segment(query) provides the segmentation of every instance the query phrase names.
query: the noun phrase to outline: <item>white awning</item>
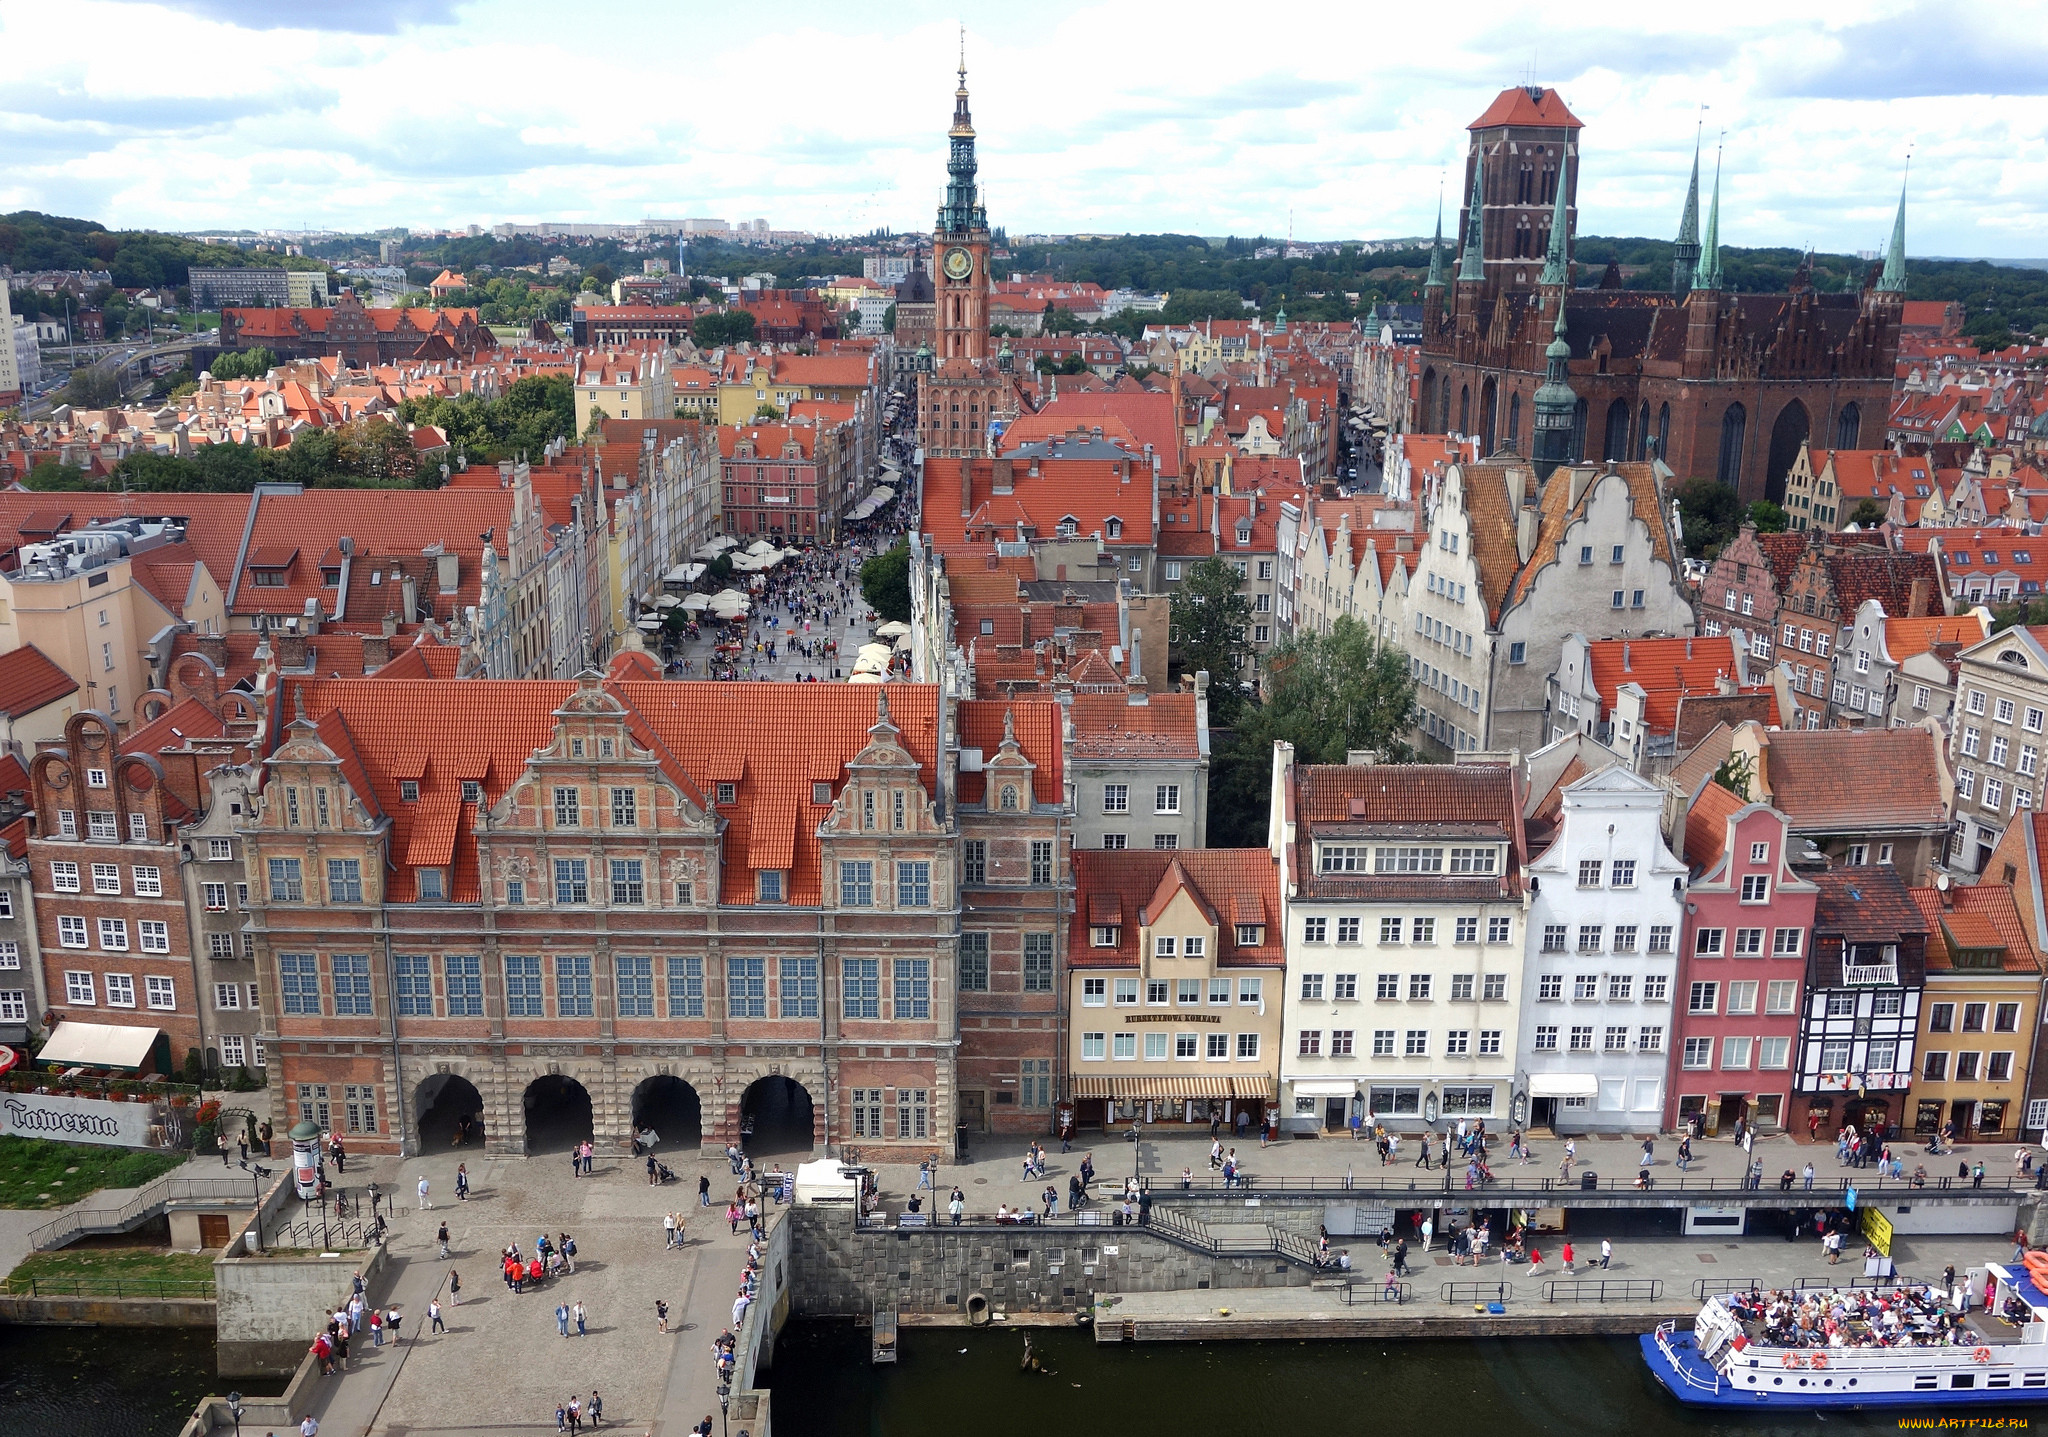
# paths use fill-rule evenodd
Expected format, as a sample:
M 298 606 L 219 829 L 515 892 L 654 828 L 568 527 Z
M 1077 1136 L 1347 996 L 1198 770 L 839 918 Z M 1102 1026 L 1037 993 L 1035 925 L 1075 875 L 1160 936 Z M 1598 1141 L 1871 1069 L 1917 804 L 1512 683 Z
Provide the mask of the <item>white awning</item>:
M 1294 1096 L 1321 1097 L 1353 1097 L 1358 1089 L 1358 1085 L 1350 1081 L 1324 1080 L 1298 1080 L 1290 1084 Z
M 61 1021 L 37 1057 L 37 1061 L 49 1065 L 139 1070 L 149 1062 L 152 1048 L 160 1032 L 158 1028 Z
M 1531 1074 L 1529 1092 L 1531 1097 L 1555 1098 L 1564 1097 L 1596 1097 L 1599 1091 L 1598 1078 L 1593 1074 L 1560 1073 L 1556 1074 Z

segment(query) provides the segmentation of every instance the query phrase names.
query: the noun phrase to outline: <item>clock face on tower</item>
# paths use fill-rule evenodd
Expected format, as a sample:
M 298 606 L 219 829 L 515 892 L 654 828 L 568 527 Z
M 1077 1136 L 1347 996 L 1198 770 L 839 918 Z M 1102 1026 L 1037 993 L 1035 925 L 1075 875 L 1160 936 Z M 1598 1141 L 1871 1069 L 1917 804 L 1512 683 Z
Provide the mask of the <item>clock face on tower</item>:
M 955 281 L 965 280 L 973 273 L 974 263 L 973 256 L 965 249 L 956 247 L 949 250 L 944 257 L 943 269 L 946 276 Z

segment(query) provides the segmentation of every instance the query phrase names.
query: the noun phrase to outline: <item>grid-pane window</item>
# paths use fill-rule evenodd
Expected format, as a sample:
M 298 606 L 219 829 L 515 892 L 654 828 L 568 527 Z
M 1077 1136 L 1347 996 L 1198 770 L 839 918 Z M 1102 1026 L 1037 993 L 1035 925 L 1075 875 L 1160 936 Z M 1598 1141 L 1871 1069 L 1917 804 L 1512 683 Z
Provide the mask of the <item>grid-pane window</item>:
M 314 1122 L 323 1130 L 328 1130 L 330 1125 L 329 1087 L 325 1084 L 299 1084 L 298 1089 L 299 1108 L 301 1120 Z
M 374 1085 L 343 1085 L 343 1104 L 347 1132 L 377 1132 L 377 1103 Z
M 778 960 L 778 992 L 780 1016 L 787 1018 L 816 1018 L 819 1014 L 819 994 L 818 959 L 814 957 L 784 957 Z
M 580 826 L 580 802 L 578 790 L 567 787 L 557 787 L 553 793 L 555 824 L 556 828 L 575 828 Z
M 930 863 L 926 861 L 902 861 L 897 863 L 897 907 L 928 907 L 931 903 Z
M 555 859 L 554 864 L 556 903 L 561 905 L 584 904 L 589 901 L 587 859 Z
M 1028 992 L 1051 992 L 1053 985 L 1053 936 L 1048 933 L 1027 933 L 1023 939 L 1023 991 Z
M 765 958 L 727 958 L 728 1011 L 732 1018 L 765 1018 L 767 1014 Z
M 929 959 L 898 958 L 894 962 L 892 1016 L 899 1020 L 926 1019 L 930 1018 L 930 994 Z
M 929 1121 L 928 1089 L 897 1089 L 897 1138 L 923 1139 L 928 1135 Z
M 637 798 L 635 790 L 628 788 L 613 788 L 611 792 L 612 826 L 616 828 L 637 828 Z
M 1048 1059 L 1023 1059 L 1021 1064 L 1020 1105 L 1029 1108 L 1048 1108 L 1052 1103 L 1051 1078 L 1052 1061 Z
M 303 887 L 301 861 L 296 858 L 271 858 L 267 860 L 270 902 L 303 902 Z
M 336 1014 L 344 1016 L 370 1016 L 373 1012 L 370 987 L 369 960 L 367 955 L 336 954 L 331 957 Z
M 446 991 L 447 1014 L 451 1017 L 482 1017 L 483 1001 L 480 957 L 476 955 L 448 955 L 443 957 L 443 972 Z
M 358 903 L 362 901 L 361 864 L 359 859 L 330 859 L 327 863 L 327 880 L 329 901 L 335 903 Z
M 141 952 L 168 953 L 170 949 L 168 927 L 166 921 L 143 919 L 138 921 L 138 930 Z
M 397 995 L 397 1011 L 402 1016 L 432 1017 L 434 1010 L 430 958 L 424 955 L 393 955 L 393 964 Z
M 321 1010 L 316 958 L 310 954 L 281 953 L 279 957 L 281 1000 L 283 1012 L 288 1015 L 318 1015 Z
M 540 959 L 538 955 L 507 955 L 505 959 L 507 1015 L 514 1017 L 544 1017 L 544 1002 Z
M 962 992 L 985 992 L 989 990 L 989 935 L 985 932 L 963 932 L 960 939 L 959 986 Z
M 842 963 L 842 1016 L 848 1019 L 875 1019 L 880 1017 L 880 990 L 879 959 L 848 959 Z
M 202 885 L 204 907 L 209 911 L 226 911 L 228 904 L 228 886 L 224 883 L 206 883 Z
M 644 865 L 641 859 L 611 859 L 609 864 L 612 905 L 621 906 L 638 906 L 645 902 Z
M 588 955 L 557 955 L 554 960 L 557 996 L 557 1015 L 561 1017 L 590 1017 L 595 1012 L 591 960 Z
M 667 1010 L 670 1017 L 702 1018 L 705 1014 L 704 997 L 704 960 L 699 957 L 670 957 L 667 961 Z
M 1054 846 L 1051 840 L 1032 840 L 1030 847 L 1030 882 L 1035 885 L 1050 884 L 1053 880 L 1054 858 Z
M 873 905 L 873 863 L 867 860 L 843 860 L 840 864 L 840 902 L 842 906 L 864 907 Z
M 963 846 L 963 882 L 970 884 L 984 884 L 987 880 L 987 846 L 985 840 L 967 840 Z
M 614 982 L 618 987 L 618 1014 L 622 1017 L 653 1017 L 653 958 L 611 958 L 614 965 Z
M 884 1106 L 883 1099 L 884 1090 L 877 1088 L 856 1088 L 851 1091 L 851 1106 L 853 1135 L 858 1138 L 881 1138 Z

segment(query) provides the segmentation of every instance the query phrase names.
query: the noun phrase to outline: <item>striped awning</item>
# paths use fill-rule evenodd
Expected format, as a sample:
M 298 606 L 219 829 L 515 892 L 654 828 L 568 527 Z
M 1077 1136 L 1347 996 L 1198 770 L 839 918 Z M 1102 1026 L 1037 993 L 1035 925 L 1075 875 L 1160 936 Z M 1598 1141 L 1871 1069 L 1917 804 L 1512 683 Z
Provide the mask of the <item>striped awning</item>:
M 1077 1099 L 1104 1099 L 1165 1101 L 1223 1099 L 1247 1095 L 1233 1090 L 1249 1082 L 1266 1085 L 1262 1091 L 1270 1091 L 1269 1080 L 1234 1078 L 1225 1075 L 1149 1076 L 1100 1076 L 1075 1078 L 1074 1095 Z
M 1232 1090 L 1230 1096 L 1239 1100 L 1269 1102 L 1274 1099 L 1275 1089 L 1273 1079 L 1266 1075 L 1238 1075 L 1228 1079 Z

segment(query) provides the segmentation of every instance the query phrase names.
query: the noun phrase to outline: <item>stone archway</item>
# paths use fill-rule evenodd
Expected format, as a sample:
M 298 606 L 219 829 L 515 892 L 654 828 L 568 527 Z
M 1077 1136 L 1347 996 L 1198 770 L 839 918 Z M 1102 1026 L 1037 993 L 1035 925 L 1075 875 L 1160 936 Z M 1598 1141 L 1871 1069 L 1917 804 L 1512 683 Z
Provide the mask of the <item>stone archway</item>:
M 742 1144 L 748 1153 L 756 1155 L 811 1152 L 815 1141 L 815 1111 L 808 1089 L 791 1077 L 772 1075 L 758 1079 L 746 1088 L 739 1102 Z
M 421 1082 L 415 1090 L 413 1108 L 417 1116 L 419 1148 L 421 1153 L 437 1152 L 459 1147 L 481 1147 L 485 1140 L 484 1101 L 478 1089 L 466 1078 L 456 1073 L 434 1073 Z
M 526 1153 L 565 1151 L 570 1147 L 594 1136 L 593 1107 L 589 1091 L 575 1078 L 551 1073 L 536 1079 L 525 1088 L 522 1101 Z
M 633 1090 L 631 1110 L 632 1129 L 636 1133 L 651 1127 L 665 1150 L 694 1149 L 700 1145 L 703 1137 L 702 1110 L 698 1091 L 682 1079 L 669 1075 L 657 1075 L 645 1079 Z

